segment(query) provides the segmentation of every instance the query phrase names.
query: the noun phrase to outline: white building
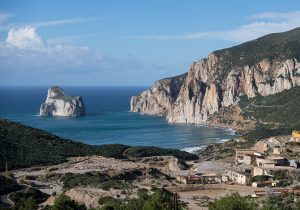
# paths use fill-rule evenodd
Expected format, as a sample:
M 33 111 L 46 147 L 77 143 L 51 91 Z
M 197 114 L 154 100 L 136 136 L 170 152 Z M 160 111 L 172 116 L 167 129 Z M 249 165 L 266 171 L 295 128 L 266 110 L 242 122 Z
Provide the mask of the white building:
M 249 180 L 249 176 L 250 174 L 245 172 L 241 172 L 233 170 L 226 170 L 223 175 L 222 177 L 222 181 L 232 181 L 239 184 L 245 185 L 247 184 Z

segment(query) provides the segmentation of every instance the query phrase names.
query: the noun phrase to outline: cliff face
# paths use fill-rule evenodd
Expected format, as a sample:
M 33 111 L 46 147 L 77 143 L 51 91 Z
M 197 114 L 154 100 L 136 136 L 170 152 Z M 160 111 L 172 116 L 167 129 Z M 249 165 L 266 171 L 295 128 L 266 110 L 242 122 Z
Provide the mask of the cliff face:
M 45 103 L 41 104 L 40 109 L 40 115 L 43 116 L 71 116 L 73 117 L 85 115 L 85 107 L 83 103 L 82 98 L 79 96 L 72 97 L 65 94 L 62 88 L 58 87 L 52 87 L 48 89 L 47 99 L 46 99 Z
M 165 115 L 169 123 L 179 123 L 202 124 L 207 123 L 212 114 L 218 113 L 221 108 L 232 107 L 237 106 L 241 96 L 246 95 L 249 99 L 259 95 L 264 96 L 275 94 L 287 89 L 300 85 L 300 66 L 299 59 L 300 51 L 289 50 L 285 53 L 286 48 L 290 43 L 286 44 L 286 40 L 282 43 L 272 37 L 277 46 L 276 50 L 281 52 L 271 51 L 267 53 L 270 46 L 273 48 L 272 43 L 267 42 L 265 37 L 259 39 L 254 41 L 231 48 L 211 53 L 207 59 L 202 59 L 196 62 L 191 65 L 186 77 L 181 77 L 180 81 L 175 84 L 170 81 L 177 81 L 178 77 L 161 80 L 155 83 L 151 89 L 133 97 L 131 101 L 131 111 L 152 114 Z M 169 94 L 172 89 L 179 94 Z M 300 40 L 299 37 L 296 42 L 299 46 Z M 255 48 L 256 44 L 261 48 Z M 278 39 L 282 40 L 282 35 Z M 276 33 L 275 38 L 279 37 Z
M 151 115 L 166 115 L 171 108 L 172 104 L 175 102 L 178 95 L 181 87 L 185 79 L 187 74 L 184 74 L 179 76 L 160 80 L 155 83 L 151 88 L 152 89 L 147 90 L 136 96 L 133 96 L 130 103 L 131 111 L 135 112 L 139 112 Z

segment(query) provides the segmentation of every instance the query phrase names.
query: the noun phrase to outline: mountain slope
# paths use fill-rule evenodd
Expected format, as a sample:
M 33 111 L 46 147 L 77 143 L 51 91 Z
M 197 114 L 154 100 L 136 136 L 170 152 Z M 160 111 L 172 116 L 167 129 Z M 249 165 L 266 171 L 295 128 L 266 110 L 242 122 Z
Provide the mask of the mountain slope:
M 6 161 L 7 161 L 9 169 L 39 165 L 46 165 L 59 163 L 65 161 L 67 157 L 98 155 L 106 157 L 122 158 L 141 157 L 156 155 L 172 155 L 180 159 L 197 159 L 197 156 L 189 153 L 174 149 L 168 149 L 153 147 L 133 147 L 119 144 L 103 145 L 95 146 L 97 145 L 89 145 L 65 139 L 44 131 L 7 120 L 0 120 L 0 171 L 5 170 Z M 129 156 L 126 151 L 131 151 Z
M 181 78 L 175 89 L 179 91 L 175 98 L 165 90 L 169 90 L 173 88 L 169 81 L 175 80 L 178 81 L 178 77 L 170 78 L 156 82 L 151 89 L 131 98 L 131 111 L 140 112 L 148 114 L 165 115 L 167 119 L 170 123 L 181 123 L 202 124 L 213 123 L 229 126 L 223 123 L 217 122 L 219 119 L 213 117 L 222 111 L 223 116 L 227 116 L 230 109 L 230 115 L 234 116 L 243 122 L 243 116 L 239 113 L 241 110 L 239 103 L 242 97 L 251 98 L 258 96 L 266 96 L 276 94 L 300 85 L 300 28 L 298 28 L 287 32 L 272 34 L 229 48 L 213 52 L 206 58 L 195 62 L 191 65 L 187 75 Z M 248 126 L 237 126 L 239 130 L 249 129 Z M 164 109 L 156 109 L 157 106 L 164 106 Z M 148 97 L 150 92 L 152 97 Z

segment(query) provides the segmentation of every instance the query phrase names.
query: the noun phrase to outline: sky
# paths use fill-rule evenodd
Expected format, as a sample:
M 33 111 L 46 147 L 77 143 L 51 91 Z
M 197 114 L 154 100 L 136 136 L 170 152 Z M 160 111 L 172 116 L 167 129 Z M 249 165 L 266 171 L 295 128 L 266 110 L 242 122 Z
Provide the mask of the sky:
M 148 86 L 157 80 L 181 74 L 187 71 L 191 63 L 207 56 L 212 51 L 236 45 L 270 33 L 286 31 L 300 26 L 300 0 L 294 0 L 284 1 L 276 0 L 212 0 L 208 1 L 196 0 L 108 0 L 91 0 L 87 1 L 71 0 L 0 0 L 0 86 L 49 86 L 53 85 L 74 86 Z

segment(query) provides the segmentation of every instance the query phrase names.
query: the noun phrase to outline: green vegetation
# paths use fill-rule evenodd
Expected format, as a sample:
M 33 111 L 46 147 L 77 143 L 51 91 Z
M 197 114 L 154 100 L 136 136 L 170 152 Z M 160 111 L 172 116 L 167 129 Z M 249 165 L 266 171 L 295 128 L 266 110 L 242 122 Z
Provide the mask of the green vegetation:
M 130 158 L 154 155 L 173 155 L 178 158 L 188 160 L 197 159 L 197 156 L 183 151 L 166 149 L 153 147 L 132 147 L 120 144 L 102 145 L 98 146 L 94 145 L 89 145 L 65 139 L 44 131 L 7 120 L 0 120 L 0 171 L 5 170 L 5 163 L 7 159 L 9 169 L 13 169 L 39 165 L 48 165 L 60 163 L 66 160 L 67 157 L 94 155 L 98 155 L 106 157 L 121 158 Z
M 174 149 L 167 149 L 150 146 L 148 147 L 133 147 L 129 148 L 124 151 L 123 155 L 130 158 L 140 157 L 155 156 L 166 156 L 171 155 L 175 156 L 180 159 L 185 160 L 187 160 L 198 159 L 195 157 L 196 156 L 189 153 L 182 151 Z
M 148 195 L 146 191 L 143 189 L 138 198 L 133 198 L 126 202 L 119 200 L 109 196 L 106 196 L 99 199 L 99 203 L 102 207 L 95 209 L 89 209 L 92 210 L 168 210 L 173 209 L 172 201 L 172 195 L 161 190 L 156 190 L 152 195 Z M 42 210 L 87 210 L 85 206 L 74 201 L 65 195 L 60 195 L 55 201 L 54 205 L 50 207 L 48 206 Z M 182 210 L 182 204 L 180 204 L 177 210 Z
M 281 196 L 271 197 L 265 200 L 253 200 L 249 197 L 242 197 L 237 193 L 233 193 L 235 194 L 228 195 L 209 204 L 209 210 L 300 210 L 300 202 L 298 198 L 298 196 L 291 194 Z
M 278 170 L 280 171 L 275 171 L 273 175 L 274 180 L 278 180 L 281 182 L 277 185 L 279 186 L 284 187 L 291 185 L 293 183 L 293 179 L 292 176 L 290 176 L 288 171 L 282 170 Z
M 57 198 L 56 198 L 53 206 L 44 208 L 44 210 L 86 210 L 86 209 L 85 205 L 77 203 L 76 201 L 72 200 L 68 197 L 67 196 L 62 194 Z
M 213 202 L 209 204 L 209 210 L 251 210 L 255 210 L 257 206 L 251 199 L 251 198 L 246 197 L 242 197 L 237 193 L 232 193 L 234 194 L 224 196 L 220 199 L 216 200 Z
M 140 192 L 139 197 L 139 198 L 129 200 L 127 203 L 125 203 L 111 197 L 105 197 L 100 199 L 98 203 L 102 205 L 102 207 L 98 209 L 97 210 L 141 210 L 166 210 L 173 209 L 172 201 L 172 195 L 162 191 L 163 190 L 156 190 L 154 194 L 150 195 L 147 194 L 145 190 L 142 191 L 144 192 Z M 182 209 L 182 205 L 176 209 L 181 210 Z
M 61 179 L 63 183 L 63 187 L 66 189 L 70 189 L 79 186 L 96 186 L 104 190 L 108 190 L 112 188 L 115 189 L 130 189 L 134 187 L 131 183 L 130 181 L 121 180 L 116 178 L 111 178 L 103 175 L 103 174 L 97 172 L 93 173 L 89 172 L 88 173 L 82 174 L 73 174 L 69 173 L 64 175 Z
M 0 195 L 6 194 L 11 192 L 16 191 L 21 189 L 21 187 L 14 179 L 8 178 L 4 176 L 1 176 L 0 174 Z
M 297 28 L 290 31 L 279 33 L 270 34 L 248 42 L 229 48 L 216 51 L 213 53 L 218 57 L 222 57 L 221 63 L 218 65 L 222 66 L 223 71 L 219 71 L 220 77 L 223 78 L 228 74 L 230 70 L 236 67 L 245 65 L 249 65 L 251 66 L 257 63 L 263 59 L 266 59 L 272 61 L 282 61 L 291 58 L 296 58 L 300 61 L 300 38 L 300 28 Z
M 242 97 L 240 105 L 243 110 L 243 115 L 247 117 L 253 117 L 261 123 L 268 124 L 274 127 L 274 126 L 279 125 L 276 127 L 283 128 L 288 128 L 292 129 L 296 128 L 300 128 L 300 122 L 298 118 L 300 112 L 299 108 L 300 98 L 300 87 L 295 87 L 288 90 L 283 91 L 274 95 L 264 96 L 266 97 L 260 96 L 250 99 L 245 98 L 247 97 Z
M 49 196 L 36 189 L 32 188 L 30 188 L 24 191 L 20 191 L 11 193 L 9 195 L 10 200 L 18 207 L 22 208 L 25 206 L 33 204 L 31 203 L 38 204 L 44 202 Z
M 300 204 L 299 200 L 295 202 L 295 197 L 297 200 L 297 196 L 290 194 L 289 195 L 273 197 L 270 197 L 267 201 L 263 202 L 262 210 L 300 210 Z
M 20 210 L 36 210 L 38 209 L 38 205 L 34 199 L 33 197 L 30 197 L 28 198 L 22 203 L 21 204 L 19 207 L 15 207 L 15 209 Z
M 251 131 L 243 136 L 249 141 L 246 146 L 250 146 L 258 140 L 272 136 L 283 135 L 290 135 L 292 130 L 300 130 L 300 122 L 298 118 L 300 114 L 299 103 L 300 105 L 300 87 L 295 87 L 288 90 L 283 91 L 275 95 L 264 96 L 258 96 L 254 98 L 248 99 L 245 96 L 241 98 L 240 105 L 243 111 L 242 113 L 245 118 L 254 118 L 258 123 L 255 130 Z
M 264 175 L 261 175 L 257 176 L 251 177 L 250 181 L 251 183 L 256 182 L 268 181 L 270 177 L 271 176 Z

